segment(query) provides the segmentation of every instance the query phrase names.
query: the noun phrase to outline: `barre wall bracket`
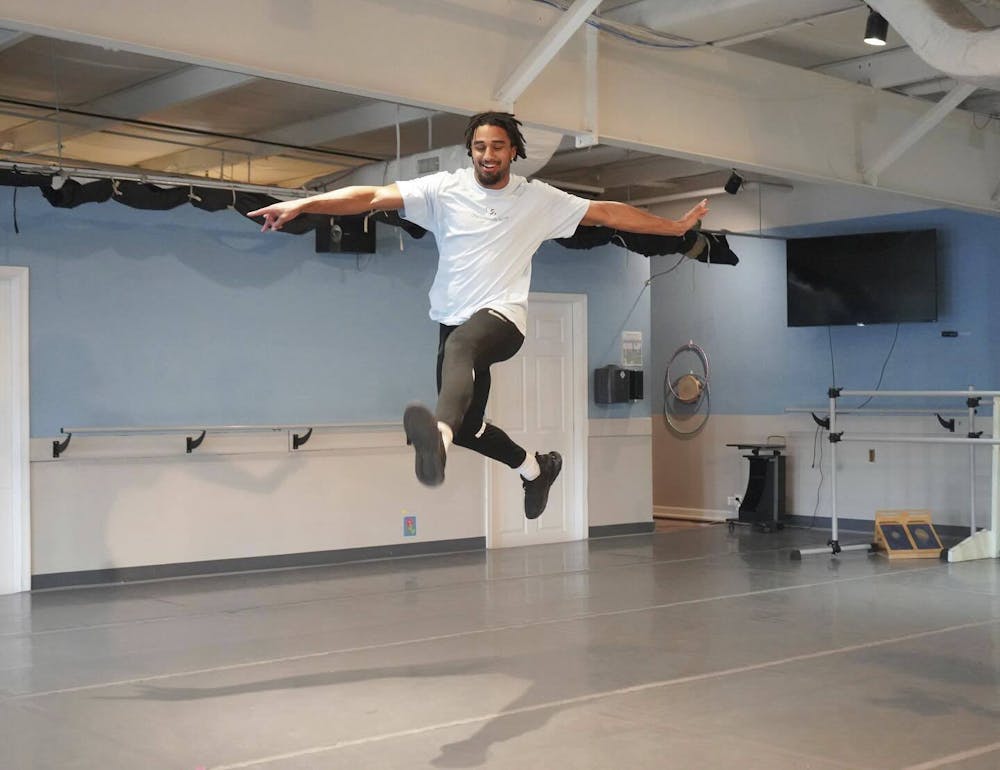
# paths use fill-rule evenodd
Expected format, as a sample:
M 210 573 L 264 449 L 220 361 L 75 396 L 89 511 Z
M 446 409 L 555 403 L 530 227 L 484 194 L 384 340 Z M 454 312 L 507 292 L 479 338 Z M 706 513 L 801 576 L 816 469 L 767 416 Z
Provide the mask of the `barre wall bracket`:
M 941 417 L 941 415 L 936 413 L 935 415 L 940 425 L 946 430 L 952 433 L 956 432 L 955 431 L 955 419 L 951 418 L 947 420 Z
M 65 440 L 61 442 L 55 439 L 52 444 L 52 452 L 53 458 L 58 459 L 63 452 L 68 448 L 73 433 L 67 433 Z
M 829 443 L 837 443 L 841 441 L 843 434 L 843 432 L 832 433 L 832 431 L 829 435 Z
M 207 431 L 203 429 L 199 437 L 198 438 L 186 437 L 186 452 L 190 454 L 201 445 L 205 438 Z
M 301 435 L 297 434 L 293 434 L 292 439 L 292 447 L 295 451 L 308 442 L 314 429 L 309 428 L 307 432 Z

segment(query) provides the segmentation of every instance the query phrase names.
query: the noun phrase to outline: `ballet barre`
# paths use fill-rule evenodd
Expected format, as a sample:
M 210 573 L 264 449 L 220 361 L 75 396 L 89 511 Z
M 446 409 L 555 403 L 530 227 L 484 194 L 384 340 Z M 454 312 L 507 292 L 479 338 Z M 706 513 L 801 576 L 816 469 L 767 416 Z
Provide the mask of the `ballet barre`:
M 314 431 L 348 432 L 362 430 L 366 431 L 379 430 L 383 431 L 402 430 L 401 423 L 386 422 L 382 423 L 279 424 L 249 425 L 145 426 L 96 427 L 63 427 L 59 432 L 66 438 L 52 441 L 52 457 L 58 459 L 67 450 L 74 435 L 107 436 L 124 436 L 185 434 L 186 453 L 190 454 L 201 445 L 209 433 L 217 434 L 277 432 L 288 432 L 291 451 L 297 450 L 309 441 Z
M 842 442 L 933 444 L 960 444 L 969 446 L 971 506 L 969 537 L 942 554 L 942 559 L 953 562 L 975 559 L 1000 557 L 1000 545 L 997 538 L 1000 527 L 1000 436 L 1000 391 L 954 390 L 930 391 L 877 391 L 849 390 L 833 387 L 828 390 L 829 401 L 828 438 L 830 443 L 831 485 L 831 536 L 826 548 L 800 549 L 792 552 L 792 559 L 799 559 L 804 555 L 827 553 L 834 555 L 851 550 L 871 550 L 871 544 L 841 545 L 839 541 L 837 501 L 837 445 Z M 837 399 L 842 396 L 883 397 L 965 397 L 969 418 L 969 431 L 966 437 L 938 437 L 901 434 L 850 434 L 837 430 Z M 991 502 L 990 528 L 976 532 L 975 509 L 975 448 L 978 444 L 992 447 Z M 983 397 L 993 399 L 992 436 L 988 437 L 974 431 L 976 411 Z

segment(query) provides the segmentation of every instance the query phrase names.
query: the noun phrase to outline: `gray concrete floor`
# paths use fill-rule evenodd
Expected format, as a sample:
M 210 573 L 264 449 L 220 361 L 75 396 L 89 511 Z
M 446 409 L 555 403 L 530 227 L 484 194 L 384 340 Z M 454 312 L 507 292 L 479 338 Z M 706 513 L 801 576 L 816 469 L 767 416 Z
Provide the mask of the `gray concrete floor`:
M 1000 568 L 995 560 L 952 565 L 933 560 L 896 563 L 859 552 L 790 561 L 788 548 L 823 544 L 826 533 L 791 529 L 770 535 L 719 526 L 569 544 L 296 570 L 0 596 L 0 766 L 5 770 L 56 768 L 130 769 L 265 768 L 272 770 L 410 768 L 741 768 L 1000 768 Z

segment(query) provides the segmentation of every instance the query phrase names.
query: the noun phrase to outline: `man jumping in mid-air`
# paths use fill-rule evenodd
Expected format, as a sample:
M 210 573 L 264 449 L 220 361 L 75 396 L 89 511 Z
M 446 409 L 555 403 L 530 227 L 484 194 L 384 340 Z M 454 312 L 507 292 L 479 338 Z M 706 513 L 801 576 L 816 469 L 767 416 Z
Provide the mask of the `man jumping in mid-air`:
M 601 225 L 627 232 L 681 237 L 707 213 L 707 201 L 701 201 L 678 221 L 662 218 L 623 203 L 585 200 L 538 181 L 511 174 L 511 163 L 527 156 L 519 121 L 510 113 L 486 112 L 471 117 L 464 136 L 473 167 L 380 186 L 352 186 L 306 198 L 277 203 L 249 213 L 250 217 L 264 217 L 263 231 L 275 230 L 302 213 L 350 215 L 376 210 L 402 210 L 402 217 L 434 233 L 440 256 L 436 276 L 430 291 L 430 317 L 441 325 L 437 367 L 438 400 L 434 413 L 421 404 L 408 404 L 404 413 L 404 430 L 416 453 L 415 470 L 419 480 L 430 487 L 443 483 L 447 453 L 452 444 L 463 446 L 514 468 L 523 479 L 525 517 L 535 519 L 544 511 L 551 485 L 561 471 L 562 459 L 558 452 L 530 453 L 512 441 L 501 429 L 484 421 L 490 386 L 490 366 L 513 356 L 522 346 L 527 326 L 527 304 L 533 255 L 544 240 L 571 236 L 579 225 Z

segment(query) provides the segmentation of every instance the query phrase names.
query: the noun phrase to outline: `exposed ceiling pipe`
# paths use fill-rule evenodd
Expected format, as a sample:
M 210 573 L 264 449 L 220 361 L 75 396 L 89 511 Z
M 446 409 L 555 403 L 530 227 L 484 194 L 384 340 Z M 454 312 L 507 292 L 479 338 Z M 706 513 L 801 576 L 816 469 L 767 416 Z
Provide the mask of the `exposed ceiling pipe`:
M 846 7 L 832 10 L 801 18 L 794 19 L 777 24 L 767 28 L 727 37 L 712 41 L 713 47 L 729 47 L 771 36 L 777 33 L 812 24 L 819 20 L 842 14 L 856 11 L 858 7 L 853 5 Z
M 949 0 L 869 0 L 869 5 L 887 19 L 892 27 L 919 56 L 931 66 L 958 81 L 992 89 L 1000 89 L 1000 29 L 988 29 L 960 3 Z

